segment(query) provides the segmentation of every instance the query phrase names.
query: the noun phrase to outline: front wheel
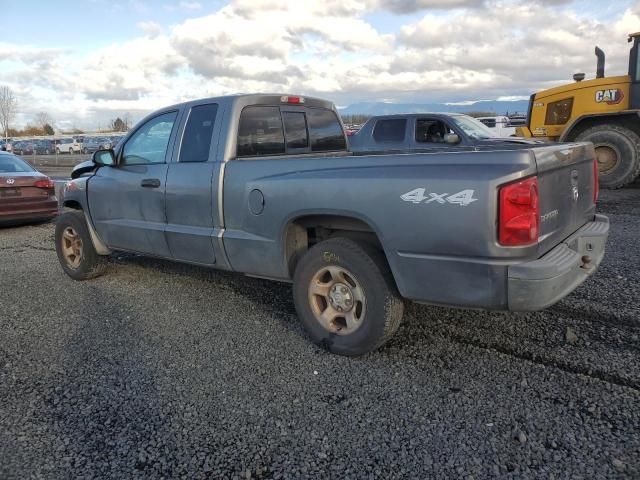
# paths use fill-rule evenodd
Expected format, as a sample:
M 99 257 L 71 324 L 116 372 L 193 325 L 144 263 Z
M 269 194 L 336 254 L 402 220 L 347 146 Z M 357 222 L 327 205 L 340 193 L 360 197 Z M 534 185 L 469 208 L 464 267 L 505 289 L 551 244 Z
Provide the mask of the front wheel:
M 56 221 L 55 238 L 57 256 L 64 271 L 72 278 L 76 280 L 84 280 L 96 277 L 102 274 L 106 268 L 107 263 L 106 258 L 97 254 L 93 245 L 83 212 L 79 211 L 73 211 L 62 214 Z
M 316 244 L 302 258 L 295 269 L 293 291 L 296 310 L 312 341 L 333 353 L 350 356 L 362 355 L 378 348 L 388 341 L 397 330 L 403 315 L 404 304 L 396 289 L 394 281 L 386 260 L 382 254 L 369 245 L 338 237 Z

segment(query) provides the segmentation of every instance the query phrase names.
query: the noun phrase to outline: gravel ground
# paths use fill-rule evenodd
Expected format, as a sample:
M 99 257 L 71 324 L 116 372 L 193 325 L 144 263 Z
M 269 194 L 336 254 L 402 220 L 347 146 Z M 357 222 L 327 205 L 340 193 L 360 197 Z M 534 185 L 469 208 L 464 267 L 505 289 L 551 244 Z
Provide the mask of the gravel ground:
M 129 255 L 113 256 L 106 276 L 87 282 L 74 282 L 61 272 L 53 247 L 52 224 L 0 229 L 0 478 L 285 478 L 477 478 L 611 479 L 640 477 L 640 333 L 638 237 L 640 222 L 640 188 L 601 193 L 601 211 L 610 215 L 612 229 L 607 255 L 597 274 L 563 301 L 546 311 L 529 314 L 501 314 L 410 305 L 398 334 L 385 348 L 362 358 L 351 359 L 330 355 L 309 343 L 295 315 L 289 286 Z

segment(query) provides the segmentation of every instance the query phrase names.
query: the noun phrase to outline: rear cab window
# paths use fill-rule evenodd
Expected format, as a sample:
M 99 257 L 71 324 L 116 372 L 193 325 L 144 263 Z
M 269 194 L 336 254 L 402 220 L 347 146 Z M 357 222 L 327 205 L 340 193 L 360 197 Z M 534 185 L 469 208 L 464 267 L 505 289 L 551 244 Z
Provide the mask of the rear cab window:
M 311 139 L 311 150 L 315 152 L 322 151 L 335 151 L 346 150 L 346 142 L 342 126 L 335 113 L 330 110 L 318 108 L 308 108 L 309 123 L 309 127 Z
M 244 108 L 241 114 L 239 124 L 237 146 L 237 156 L 241 157 L 284 154 L 285 152 L 284 132 L 279 107 L 271 106 L 250 106 Z
M 286 145 L 287 150 L 302 148 L 308 148 L 309 144 L 309 135 L 307 129 L 307 123 L 306 116 L 304 112 L 283 111 L 282 114 L 283 123 L 285 131 Z
M 334 111 L 328 109 L 312 107 L 268 106 L 259 105 L 244 107 L 240 116 L 237 144 L 237 157 L 243 157 L 321 152 L 327 152 L 346 151 L 347 147 L 343 127 Z
M 383 119 L 377 121 L 373 131 L 373 137 L 376 142 L 400 142 L 404 141 L 405 137 L 407 121 L 406 119 Z

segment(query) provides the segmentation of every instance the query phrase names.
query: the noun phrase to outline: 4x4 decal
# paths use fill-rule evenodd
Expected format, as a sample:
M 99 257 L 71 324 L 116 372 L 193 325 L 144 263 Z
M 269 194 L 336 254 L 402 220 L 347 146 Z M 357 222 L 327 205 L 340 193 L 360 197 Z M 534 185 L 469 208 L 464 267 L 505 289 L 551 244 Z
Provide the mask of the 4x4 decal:
M 468 189 L 449 195 L 449 193 L 436 193 L 432 192 L 425 195 L 426 191 L 426 188 L 417 188 L 399 196 L 404 201 L 416 204 L 424 203 L 425 204 L 433 203 L 442 204 L 448 204 L 446 203 L 462 206 L 466 206 L 478 200 L 479 199 L 473 197 L 474 193 L 474 190 Z

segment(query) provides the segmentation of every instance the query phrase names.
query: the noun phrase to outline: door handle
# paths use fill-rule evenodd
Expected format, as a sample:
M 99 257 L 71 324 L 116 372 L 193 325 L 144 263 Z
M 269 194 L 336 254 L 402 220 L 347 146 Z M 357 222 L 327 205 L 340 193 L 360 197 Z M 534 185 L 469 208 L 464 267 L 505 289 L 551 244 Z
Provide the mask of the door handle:
M 140 182 L 142 187 L 151 188 L 156 188 L 160 187 L 161 183 L 159 179 L 144 179 Z

